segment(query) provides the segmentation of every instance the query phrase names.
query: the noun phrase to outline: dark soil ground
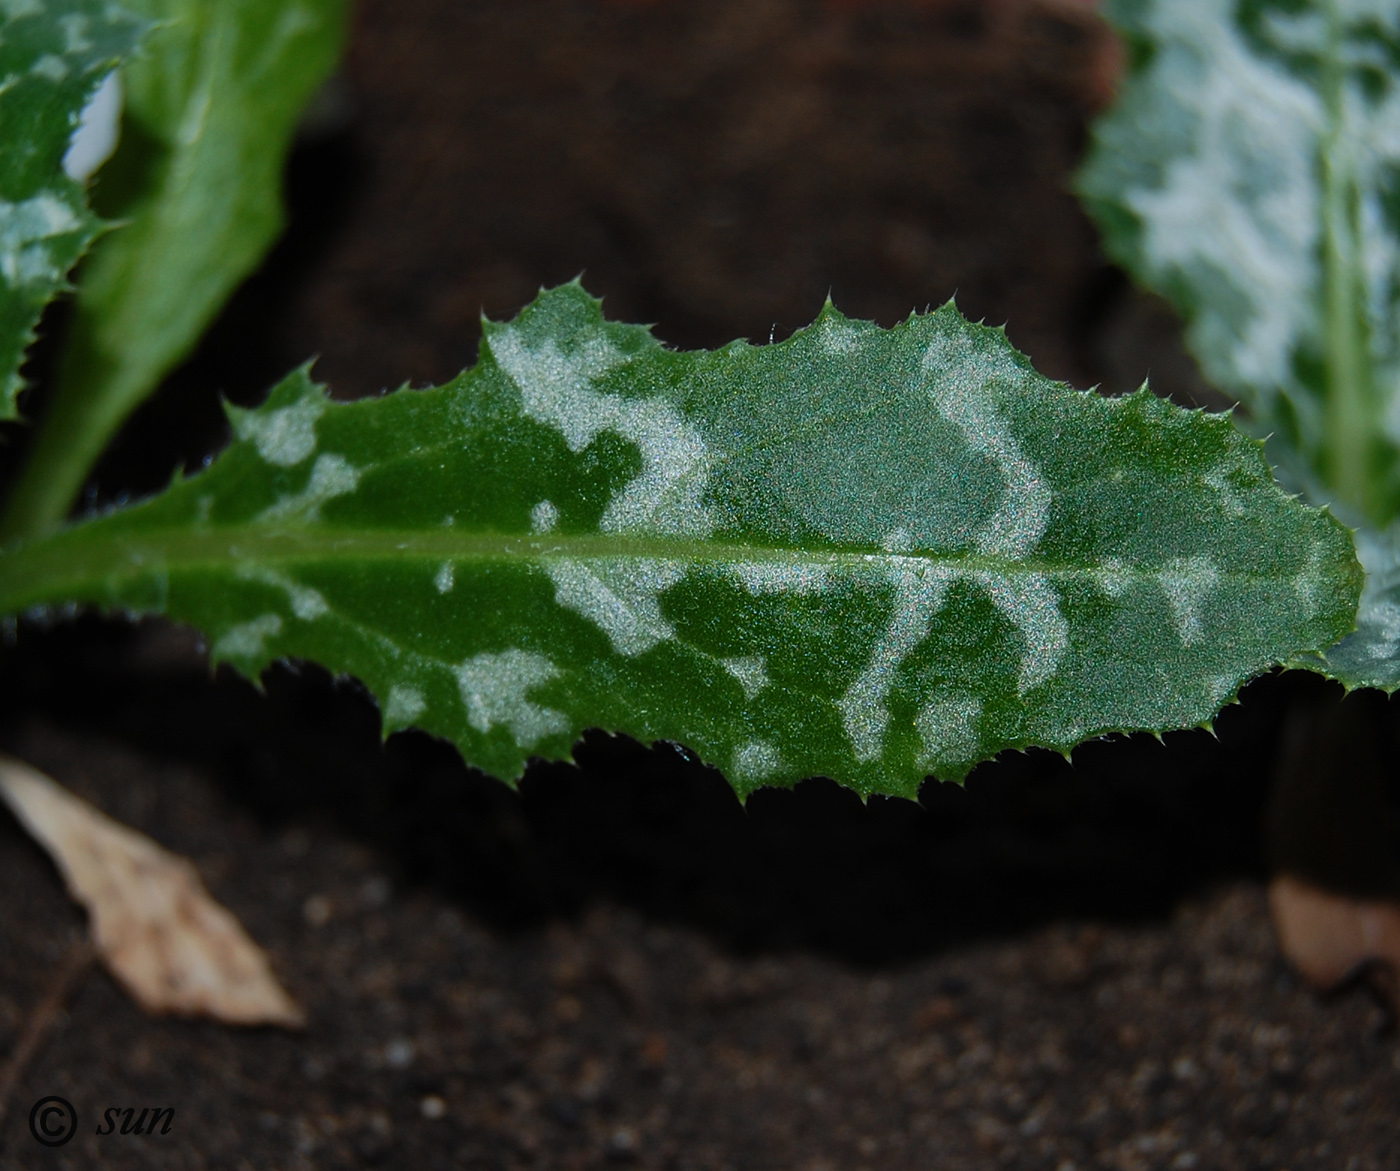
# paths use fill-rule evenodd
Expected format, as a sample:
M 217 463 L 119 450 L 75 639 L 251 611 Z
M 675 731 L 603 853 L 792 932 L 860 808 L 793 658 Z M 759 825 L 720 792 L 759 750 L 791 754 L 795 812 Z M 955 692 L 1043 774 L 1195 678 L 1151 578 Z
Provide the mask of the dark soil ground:
M 12 1097 L 0 1140 L 4 1168 L 662 1167 L 679 1169 L 1016 1168 L 1389 1168 L 1400 1164 L 1400 1050 L 1390 1018 L 1361 987 L 1324 1000 L 1300 987 L 1276 951 L 1263 902 L 1260 824 L 1290 710 L 1325 693 L 1303 677 L 1263 679 L 1207 733 L 1087 744 L 1070 763 L 1039 752 L 983 765 L 962 789 L 928 782 L 921 802 L 860 801 L 822 780 L 737 803 L 719 775 L 668 750 L 590 735 L 575 766 L 535 765 L 517 793 L 464 767 L 452 749 L 414 733 L 381 744 L 369 697 L 311 667 L 274 669 L 263 694 L 223 671 L 211 679 L 192 636 L 154 622 L 136 628 L 87 618 L 45 629 L 22 624 L 0 663 L 0 744 L 193 861 L 264 946 L 311 1022 L 303 1035 L 144 1018 L 103 973 L 86 974 Z M 1105 263 L 1066 186 L 1111 69 L 1112 43 L 1072 0 L 892 3 L 366 0 L 341 82 L 291 164 L 292 227 L 283 245 L 229 308 L 195 358 L 130 425 L 93 485 L 95 502 L 149 491 L 223 442 L 218 395 L 248 404 L 308 353 L 341 396 L 446 379 L 474 359 L 480 310 L 499 317 L 579 271 L 615 317 L 655 322 L 659 337 L 683 346 L 782 336 L 811 319 L 824 299 L 886 324 L 955 293 L 965 313 L 1001 323 L 1047 374 L 1119 392 L 1146 376 L 1181 401 L 1212 401 L 1180 349 L 1171 316 Z M 50 864 L 6 816 L 0 820 L 0 1057 L 9 1054 L 84 927 Z M 71 1145 L 48 1151 L 27 1134 L 28 1106 L 46 1093 L 70 1099 L 84 1123 Z M 92 1134 L 111 1106 L 175 1108 L 166 1137 Z

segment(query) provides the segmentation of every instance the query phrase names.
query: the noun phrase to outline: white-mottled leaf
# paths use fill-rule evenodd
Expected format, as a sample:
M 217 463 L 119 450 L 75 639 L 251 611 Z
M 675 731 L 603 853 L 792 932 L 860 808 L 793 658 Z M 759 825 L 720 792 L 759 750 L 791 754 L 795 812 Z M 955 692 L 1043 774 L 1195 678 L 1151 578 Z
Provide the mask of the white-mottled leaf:
M 779 345 L 676 354 L 641 329 L 604 322 L 599 304 L 574 284 L 544 294 L 512 324 L 487 324 L 480 364 L 444 387 L 336 405 L 298 371 L 257 410 L 231 412 L 236 442 L 212 467 L 145 504 L 0 552 L 0 613 L 76 600 L 170 615 L 207 631 L 214 656 L 254 675 L 279 656 L 306 657 L 361 678 L 381 700 L 387 729 L 416 725 L 455 741 L 470 762 L 512 778 L 530 755 L 563 756 L 590 725 L 685 744 L 720 766 L 741 792 L 825 773 L 862 792 L 915 793 L 927 773 L 954 780 L 1002 749 L 1036 744 L 1066 750 L 1091 735 L 1202 724 L 1251 676 L 1282 660 L 1326 646 L 1351 628 L 1361 579 L 1346 529 L 1277 488 L 1259 445 L 1221 416 L 1184 411 L 1145 392 L 1113 400 L 1046 381 L 997 331 L 968 323 L 950 306 L 885 330 L 826 309 L 812 326 Z
M 1119 104 L 1095 129 L 1095 145 L 1079 185 L 1113 255 L 1184 313 L 1191 348 L 1211 381 L 1240 400 L 1290 483 L 1358 528 L 1361 559 L 1371 573 L 1355 634 L 1327 656 L 1325 669 L 1352 686 L 1400 684 L 1400 612 L 1393 526 L 1400 511 L 1400 5 L 1386 0 L 1116 0 L 1107 9 L 1129 40 L 1133 65 Z
M 1363 527 L 1356 532 L 1357 553 L 1366 576 L 1358 613 L 1356 630 L 1322 655 L 1308 655 L 1297 660 L 1293 665 L 1323 672 L 1351 687 L 1374 687 L 1392 693 L 1400 689 L 1400 527 L 1393 526 L 1381 533 Z
M 1114 256 L 1174 302 L 1187 318 L 1190 345 L 1211 381 L 1243 402 L 1278 458 L 1301 485 L 1374 525 L 1388 524 L 1400 508 L 1400 83 L 1400 7 L 1386 0 L 1118 0 L 1108 9 L 1133 46 L 1134 65 L 1117 108 L 1095 127 L 1095 146 L 1079 184 Z

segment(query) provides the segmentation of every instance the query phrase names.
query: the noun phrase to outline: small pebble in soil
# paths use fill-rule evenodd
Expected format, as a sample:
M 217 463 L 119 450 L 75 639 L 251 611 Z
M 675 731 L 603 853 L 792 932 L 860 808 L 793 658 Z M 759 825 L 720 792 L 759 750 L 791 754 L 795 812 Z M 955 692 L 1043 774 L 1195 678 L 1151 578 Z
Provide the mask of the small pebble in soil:
M 416 1049 L 412 1039 L 402 1037 L 394 1039 L 387 1043 L 384 1049 L 384 1060 L 392 1069 L 404 1069 L 413 1063 L 416 1053 Z
M 431 1094 L 422 1098 L 420 1102 L 420 1113 L 427 1120 L 439 1120 L 445 1116 L 447 1109 L 447 1105 L 444 1099 L 439 1095 Z
M 332 914 L 332 904 L 326 896 L 319 894 L 313 894 L 307 898 L 303 904 L 302 911 L 303 917 L 308 926 L 315 928 L 323 927 L 330 919 Z
M 607 1142 L 606 1152 L 609 1159 L 618 1162 L 629 1161 L 636 1157 L 637 1149 L 637 1138 L 635 1133 L 630 1127 L 620 1127 L 613 1131 Z

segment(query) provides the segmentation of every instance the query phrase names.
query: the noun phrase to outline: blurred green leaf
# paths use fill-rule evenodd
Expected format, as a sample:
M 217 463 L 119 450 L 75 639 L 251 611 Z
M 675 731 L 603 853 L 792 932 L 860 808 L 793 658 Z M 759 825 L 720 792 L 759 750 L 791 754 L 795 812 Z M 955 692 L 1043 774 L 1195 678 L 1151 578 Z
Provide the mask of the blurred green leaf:
M 1352 522 L 1382 529 L 1400 514 L 1400 5 L 1384 0 L 1110 0 L 1106 11 L 1129 39 L 1132 66 L 1118 105 L 1095 127 L 1093 148 L 1079 187 L 1113 257 L 1174 304 L 1186 319 L 1188 342 L 1210 380 L 1241 401 L 1290 481 Z
M 102 81 L 139 40 L 144 24 L 130 13 L 102 0 L 8 0 L 0 5 L 0 217 L 0 420 L 17 417 L 16 397 L 24 385 L 18 373 L 44 306 L 66 287 L 67 273 L 103 228 L 86 206 L 82 183 L 65 172 L 65 158 L 86 106 Z
M 347 0 L 129 0 L 134 9 L 159 25 L 123 73 L 126 99 L 118 156 L 98 175 L 97 207 L 127 222 L 100 242 L 85 266 L 55 399 L 11 502 L 5 526 L 14 535 L 58 524 L 72 504 L 89 469 L 125 418 L 191 350 L 236 286 L 256 267 L 282 228 L 281 179 L 284 160 L 302 110 L 335 65 L 344 33 Z

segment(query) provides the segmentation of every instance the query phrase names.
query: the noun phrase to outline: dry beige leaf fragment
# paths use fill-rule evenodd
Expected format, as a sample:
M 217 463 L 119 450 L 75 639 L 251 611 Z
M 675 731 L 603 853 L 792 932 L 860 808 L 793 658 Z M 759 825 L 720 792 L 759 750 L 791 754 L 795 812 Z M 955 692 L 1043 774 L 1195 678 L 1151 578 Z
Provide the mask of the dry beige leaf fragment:
M 1369 966 L 1383 968 L 1388 979 L 1388 991 L 1394 994 L 1396 976 L 1400 974 L 1400 905 L 1388 901 L 1359 899 L 1334 893 L 1286 874 L 1272 880 L 1269 890 L 1270 908 L 1283 952 L 1310 984 L 1321 990 L 1334 989 Z
M 111 972 L 148 1012 L 208 1016 L 230 1024 L 299 1027 L 305 1023 L 300 1009 L 274 977 L 267 955 L 251 940 L 235 916 L 208 894 L 192 863 L 117 822 L 23 762 L 0 756 L 0 794 L 31 835 L 47 849 L 62 873 L 71 895 L 87 908 L 94 947 Z

